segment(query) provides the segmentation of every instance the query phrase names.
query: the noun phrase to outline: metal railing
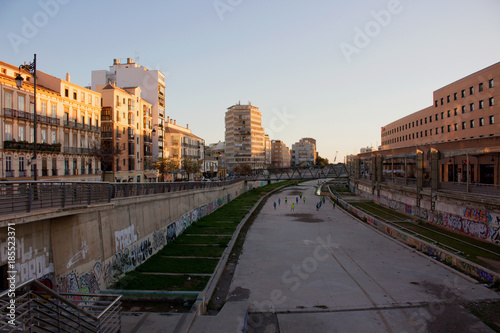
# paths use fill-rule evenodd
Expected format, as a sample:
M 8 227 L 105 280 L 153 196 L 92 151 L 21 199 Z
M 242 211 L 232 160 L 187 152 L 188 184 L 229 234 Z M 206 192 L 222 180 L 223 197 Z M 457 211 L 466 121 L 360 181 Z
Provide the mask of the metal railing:
M 57 293 L 35 279 L 31 279 L 17 286 L 14 293 L 9 289 L 0 294 L 0 332 L 71 332 L 108 333 L 119 332 L 121 328 L 121 296 L 102 294 Z M 12 303 L 15 307 L 13 311 Z
M 111 202 L 114 199 L 135 196 L 140 196 L 207 188 L 222 187 L 242 180 L 240 179 L 234 179 L 229 181 L 209 182 L 174 182 L 152 183 L 118 183 L 96 182 L 59 182 L 55 181 L 23 182 L 12 182 L 8 181 L 0 182 L 0 215 L 44 209 L 55 209 L 79 206 L 85 207 L 92 204 Z

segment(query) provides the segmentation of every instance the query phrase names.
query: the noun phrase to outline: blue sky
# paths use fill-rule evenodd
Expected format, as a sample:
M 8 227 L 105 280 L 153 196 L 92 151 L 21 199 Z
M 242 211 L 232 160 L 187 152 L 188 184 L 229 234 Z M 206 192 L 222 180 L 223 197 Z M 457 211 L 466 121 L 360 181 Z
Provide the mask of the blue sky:
M 344 155 L 358 152 L 361 147 L 380 144 L 380 127 L 408 114 L 431 105 L 433 91 L 462 77 L 500 61 L 500 0 L 355 0 L 351 1 L 329 0 L 308 1 L 288 0 L 182 0 L 159 1 L 0 0 L 0 60 L 16 65 L 29 60 L 37 53 L 38 69 L 61 78 L 69 71 L 72 82 L 85 86 L 90 84 L 91 70 L 108 69 L 114 59 L 139 58 L 139 64 L 166 73 L 167 113 L 183 126 L 188 122 L 194 133 L 209 142 L 224 140 L 224 113 L 228 107 L 240 101 L 258 106 L 263 114 L 263 126 L 273 139 L 281 139 L 289 146 L 303 137 L 317 138 L 319 154 L 332 160 L 337 150 L 341 161 Z M 31 23 L 36 30 L 29 29 Z

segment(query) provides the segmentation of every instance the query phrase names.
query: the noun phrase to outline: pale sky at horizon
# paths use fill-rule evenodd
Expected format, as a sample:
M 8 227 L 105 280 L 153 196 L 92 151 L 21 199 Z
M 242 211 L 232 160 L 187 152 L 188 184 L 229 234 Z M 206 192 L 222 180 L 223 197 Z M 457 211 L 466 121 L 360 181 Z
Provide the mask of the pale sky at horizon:
M 314 137 L 317 141 L 319 154 L 333 161 L 334 153 L 339 150 L 337 161 L 342 161 L 344 155 L 358 152 L 361 147 L 380 144 L 380 127 L 433 104 L 432 91 L 500 61 L 500 0 L 356 0 L 348 2 L 334 1 L 254 0 L 128 1 L 28 0 L 24 1 L 0 0 L 0 60 L 16 66 L 37 56 L 38 69 L 61 78 L 70 73 L 72 82 L 84 86 L 90 85 L 92 70 L 108 69 L 114 59 L 139 58 L 138 63 L 150 69 L 160 69 L 166 76 L 166 114 L 183 126 L 188 122 L 194 134 L 211 143 L 224 140 L 224 112 L 232 105 L 250 101 L 262 110 L 264 127 L 271 138 L 284 141 L 289 147 L 303 137 Z M 342 50 L 348 44 L 357 50 L 346 58 Z M 359 36 L 359 31 L 369 31 L 368 41 Z M 34 24 L 36 31 L 28 31 L 26 25 Z M 17 44 L 12 42 L 13 36 L 19 36 Z

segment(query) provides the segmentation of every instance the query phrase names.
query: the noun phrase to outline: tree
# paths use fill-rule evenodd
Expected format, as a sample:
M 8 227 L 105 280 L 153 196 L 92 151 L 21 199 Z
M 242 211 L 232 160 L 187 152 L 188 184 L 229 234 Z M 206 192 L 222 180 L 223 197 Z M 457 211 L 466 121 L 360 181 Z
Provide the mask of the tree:
M 98 160 L 101 163 L 102 177 L 103 182 L 105 178 L 105 172 L 112 171 L 114 160 L 122 154 L 123 150 L 113 144 L 112 140 L 105 140 L 99 141 L 94 139 L 90 144 L 90 154 Z
M 232 171 L 240 175 L 250 175 L 251 173 L 252 168 L 251 167 L 249 164 L 239 164 L 235 166 Z
M 329 164 L 329 160 L 327 158 L 323 158 L 318 155 L 318 156 L 316 160 L 316 165 L 319 166 L 327 166 Z
M 161 182 L 165 181 L 165 173 L 170 173 L 178 170 L 179 166 L 178 161 L 172 158 L 161 158 L 160 160 L 156 162 L 155 167 L 158 171 L 160 175 L 160 180 Z
M 197 160 L 192 158 L 186 157 L 182 160 L 182 170 L 184 170 L 188 175 L 188 179 L 190 178 L 190 174 L 195 173 L 199 173 L 201 169 L 201 160 Z

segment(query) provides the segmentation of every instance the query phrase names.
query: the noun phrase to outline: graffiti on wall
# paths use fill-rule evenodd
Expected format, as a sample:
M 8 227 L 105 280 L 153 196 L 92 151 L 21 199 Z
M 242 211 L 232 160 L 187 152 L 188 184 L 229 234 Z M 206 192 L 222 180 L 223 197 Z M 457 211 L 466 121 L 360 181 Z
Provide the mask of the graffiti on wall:
M 82 243 L 81 250 L 79 251 L 68 261 L 67 268 L 69 268 L 76 263 L 86 258 L 86 254 L 88 251 L 88 247 L 85 240 Z
M 17 271 L 16 278 L 16 284 L 26 281 L 32 278 L 40 279 L 52 274 L 54 271 L 54 265 L 50 262 L 49 251 L 45 247 L 42 249 L 33 249 L 32 246 L 25 248 L 25 241 L 24 237 L 20 237 L 16 239 L 16 255 L 15 270 Z M 7 241 L 0 244 L 0 255 L 2 263 L 8 261 L 8 243 Z
M 137 241 L 137 235 L 135 232 L 135 228 L 133 223 L 132 225 L 126 228 L 119 231 L 115 231 L 115 243 L 116 251 L 119 251 L 129 246 L 135 242 Z
M 463 216 L 469 220 L 477 221 L 485 223 L 490 223 L 492 220 L 492 216 L 490 212 L 486 210 L 482 209 L 476 209 L 468 207 L 464 209 Z

